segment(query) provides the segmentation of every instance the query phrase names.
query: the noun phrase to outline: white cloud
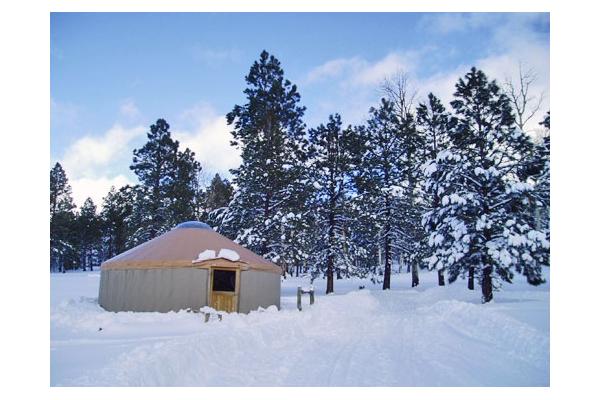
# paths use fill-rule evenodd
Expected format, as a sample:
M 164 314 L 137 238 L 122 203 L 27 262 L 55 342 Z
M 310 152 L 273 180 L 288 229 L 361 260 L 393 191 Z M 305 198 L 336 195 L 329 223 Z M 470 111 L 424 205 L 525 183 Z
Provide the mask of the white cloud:
M 309 83 L 329 78 L 333 78 L 338 76 L 347 69 L 354 70 L 360 67 L 358 66 L 364 65 L 365 61 L 357 57 L 349 58 L 350 59 L 343 58 L 331 60 L 310 70 L 307 75 L 306 82 Z
M 73 178 L 92 177 L 97 176 L 111 164 L 125 156 L 130 157 L 130 142 L 134 139 L 140 137 L 145 131 L 144 127 L 140 126 L 130 128 L 126 128 L 118 124 L 116 124 L 101 136 L 86 136 L 78 140 L 67 148 L 61 162 L 62 166 L 69 172 L 68 176 Z
M 121 104 L 119 109 L 120 115 L 126 118 L 133 119 L 134 119 L 140 116 L 141 114 L 136 104 L 133 99 L 125 99 Z
M 340 83 L 345 86 L 368 86 L 377 85 L 381 83 L 383 79 L 396 73 L 414 68 L 415 61 L 418 56 L 416 52 L 409 52 L 403 53 L 391 52 L 381 59 L 370 62 L 360 57 L 342 58 L 331 60 L 314 68 L 309 71 L 305 80 L 308 84 L 326 79 L 340 77 Z
M 239 150 L 230 145 L 231 135 L 231 127 L 228 126 L 224 115 L 219 115 L 208 103 L 200 103 L 182 112 L 176 127 L 172 131 L 173 137 L 179 141 L 182 149 L 188 147 L 196 153 L 196 158 L 201 164 L 205 172 L 212 174 L 217 172 L 225 176 L 229 176 L 229 169 L 238 167 L 241 161 Z
M 141 125 L 129 128 L 116 124 L 100 136 L 84 136 L 67 148 L 60 162 L 66 173 L 70 183 L 75 204 L 80 207 L 87 197 L 91 197 L 95 204 L 100 208 L 103 198 L 108 192 L 112 185 L 118 188 L 127 184 L 132 184 L 131 180 L 121 173 L 117 173 L 113 171 L 128 171 L 128 163 L 131 159 L 132 141 L 142 135 L 146 131 Z
M 357 83 L 363 85 L 380 85 L 385 78 L 392 76 L 398 72 L 409 71 L 414 68 L 414 62 L 415 54 L 411 53 L 400 54 L 395 52 L 387 54 L 383 59 L 367 65 L 357 73 L 353 80 Z
M 133 182 L 123 175 L 118 175 L 111 178 L 107 177 L 91 178 L 86 177 L 74 179 L 70 179 L 69 183 L 71 184 L 74 202 L 78 207 L 82 206 L 87 197 L 91 198 L 99 211 L 101 208 L 103 199 L 107 194 L 112 186 L 118 189 L 123 186 L 133 184 Z
M 422 54 L 429 50 L 427 47 L 420 51 L 390 52 L 380 59 L 369 61 L 361 57 L 342 58 L 331 60 L 311 69 L 304 80 L 305 86 L 309 91 L 323 84 L 334 84 L 332 90 L 324 91 L 319 89 L 314 91 L 314 95 L 317 96 L 316 109 L 307 110 L 307 121 L 309 126 L 324 122 L 329 114 L 336 112 L 341 113 L 344 123 L 357 124 L 362 123 L 367 115 L 370 107 L 376 104 L 381 94 L 378 90 L 384 79 L 402 72 L 407 72 L 415 69 Z

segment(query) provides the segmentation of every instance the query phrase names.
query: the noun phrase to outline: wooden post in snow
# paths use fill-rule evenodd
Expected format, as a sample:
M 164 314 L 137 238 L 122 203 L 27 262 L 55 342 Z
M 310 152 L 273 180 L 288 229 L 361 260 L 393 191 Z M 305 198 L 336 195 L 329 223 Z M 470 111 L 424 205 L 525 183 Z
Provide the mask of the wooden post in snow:
M 301 302 L 302 294 L 304 294 L 308 293 L 309 295 L 309 299 L 310 305 L 314 305 L 314 289 L 311 285 L 310 289 L 306 290 L 302 289 L 302 287 L 298 285 L 297 290 L 297 307 L 299 311 L 302 311 L 302 306 Z

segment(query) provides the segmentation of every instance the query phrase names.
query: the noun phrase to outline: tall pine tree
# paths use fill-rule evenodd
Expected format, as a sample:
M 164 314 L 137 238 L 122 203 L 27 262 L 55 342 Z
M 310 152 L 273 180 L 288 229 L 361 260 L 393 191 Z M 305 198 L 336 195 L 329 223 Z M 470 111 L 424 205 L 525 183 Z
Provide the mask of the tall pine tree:
M 196 219 L 198 214 L 199 182 L 200 165 L 195 159 L 195 154 L 190 150 L 186 148 L 183 152 L 179 151 L 179 142 L 171 137 L 169 124 L 163 119 L 159 119 L 151 127 L 147 135 L 148 140 L 142 148 L 134 150 L 133 162 L 130 168 L 137 176 L 140 182 L 139 186 L 135 188 L 136 200 L 136 224 L 137 228 L 134 234 L 134 242 L 141 242 L 149 240 L 163 233 L 176 224 L 186 220 Z
M 359 212 L 369 218 L 377 231 L 377 237 L 371 239 L 372 245 L 377 246 L 381 249 L 383 266 L 383 290 L 390 289 L 392 260 L 394 253 L 393 245 L 398 242 L 402 233 L 400 225 L 398 210 L 398 200 L 403 193 L 402 182 L 403 177 L 401 167 L 398 161 L 398 156 L 402 153 L 400 137 L 401 122 L 395 112 L 393 104 L 388 100 L 382 99 L 379 107 L 370 109 L 371 115 L 365 131 L 365 147 L 360 174 L 357 178 L 360 208 Z
M 140 215 L 141 219 L 137 234 L 140 241 L 150 240 L 168 229 L 169 219 L 170 194 L 176 168 L 175 164 L 177 155 L 178 143 L 172 139 L 168 123 L 163 119 L 158 119 L 155 124 L 151 125 L 150 130 L 147 134 L 148 140 L 142 148 L 133 150 L 133 162 L 130 168 L 137 176 L 141 184 L 140 190 L 142 195 L 138 197 L 138 208 L 145 211 Z
M 76 255 L 74 243 L 76 238 L 75 227 L 75 215 L 74 211 L 75 207 L 71 193 L 71 189 L 65 172 L 60 163 L 57 162 L 50 172 L 50 267 L 52 271 L 58 270 L 65 273 L 65 267 L 75 265 L 76 261 Z
M 312 204 L 315 220 L 316 235 L 323 239 L 315 242 L 316 246 L 315 251 L 311 252 L 319 271 L 325 270 L 327 282 L 326 293 L 334 292 L 334 271 L 338 272 L 339 277 L 341 268 L 348 272 L 353 269 L 354 265 L 351 255 L 353 251 L 353 245 L 348 230 L 350 223 L 350 214 L 349 197 L 353 187 L 353 171 L 357 171 L 360 160 L 360 155 L 357 151 L 357 140 L 351 127 L 343 129 L 340 115 L 336 114 L 330 116 L 327 125 L 322 124 L 316 128 L 309 131 L 312 174 L 313 185 L 315 189 Z
M 84 271 L 88 268 L 93 271 L 93 265 L 99 265 L 101 261 L 102 228 L 101 224 L 101 220 L 97 214 L 97 209 L 92 199 L 88 197 L 82 206 L 77 216 L 76 224 L 77 230 L 77 248 L 79 256 L 79 265 Z
M 430 93 L 427 102 L 419 104 L 417 111 L 417 122 L 418 128 L 424 140 L 425 159 L 422 167 L 423 171 L 424 190 L 423 203 L 424 210 L 422 220 L 423 226 L 427 234 L 437 231 L 439 212 L 441 206 L 440 183 L 441 168 L 437 164 L 438 154 L 448 148 L 450 141 L 449 135 L 451 116 L 437 97 Z M 444 265 L 437 262 L 436 249 L 440 244 L 427 238 L 427 244 L 428 249 L 425 259 L 430 269 L 436 269 L 438 276 L 438 285 L 445 286 Z
M 305 188 L 307 181 L 305 164 L 306 158 L 306 147 L 305 128 L 302 118 L 305 108 L 299 105 L 300 96 L 295 85 L 285 78 L 280 62 L 264 50 L 246 77 L 247 87 L 244 91 L 247 102 L 243 105 L 236 105 L 227 116 L 228 123 L 233 126 L 232 135 L 232 144 L 241 150 L 242 164 L 232 171 L 234 184 L 237 188 L 232 201 L 223 220 L 222 231 L 262 255 L 285 266 L 295 262 L 302 256 L 302 244 L 297 229 L 302 227 L 307 195 Z

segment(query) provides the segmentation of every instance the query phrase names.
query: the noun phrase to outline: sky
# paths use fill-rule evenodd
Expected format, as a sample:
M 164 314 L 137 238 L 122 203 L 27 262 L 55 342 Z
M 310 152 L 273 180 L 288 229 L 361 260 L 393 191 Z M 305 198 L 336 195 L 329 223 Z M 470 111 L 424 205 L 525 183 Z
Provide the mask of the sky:
M 536 71 L 537 79 L 531 89 L 532 96 L 543 96 L 542 109 L 527 128 L 533 130 L 549 106 L 549 13 L 543 13 L 126 13 L 52 13 L 50 38 L 51 92 L 51 165 L 60 161 L 67 174 L 76 204 L 80 206 L 88 196 L 99 206 L 110 187 L 138 183 L 130 169 L 133 150 L 144 144 L 149 126 L 159 118 L 165 118 L 171 126 L 172 135 L 185 147 L 192 149 L 203 167 L 203 180 L 206 185 L 216 172 L 229 178 L 229 170 L 240 164 L 239 151 L 229 145 L 231 134 L 224 116 L 237 104 L 244 104 L 245 76 L 263 48 L 279 59 L 288 79 L 298 86 L 306 111 L 304 120 L 309 128 L 325 122 L 329 114 L 339 112 L 345 124 L 358 124 L 366 120 L 369 108 L 379 102 L 382 80 L 404 73 L 421 101 L 431 91 L 448 104 L 456 82 L 472 66 L 478 67 L 500 83 L 518 78 L 519 68 Z

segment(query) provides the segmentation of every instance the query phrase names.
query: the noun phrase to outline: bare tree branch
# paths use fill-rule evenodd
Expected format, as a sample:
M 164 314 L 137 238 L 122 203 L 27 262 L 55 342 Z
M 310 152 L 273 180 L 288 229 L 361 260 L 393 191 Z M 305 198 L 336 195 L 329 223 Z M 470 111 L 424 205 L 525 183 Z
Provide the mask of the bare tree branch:
M 411 87 L 410 81 L 407 73 L 403 71 L 398 71 L 393 76 L 385 78 L 380 87 L 381 91 L 386 98 L 391 101 L 398 114 L 401 118 L 405 118 L 408 114 L 412 112 L 413 106 L 417 95 L 417 91 Z
M 505 79 L 505 91 L 511 101 L 516 117 L 516 122 L 520 129 L 524 130 L 527 124 L 540 109 L 546 94 L 542 91 L 539 95 L 535 96 L 530 93 L 532 86 L 537 80 L 538 76 L 535 70 L 531 68 L 524 71 L 522 63 L 519 63 L 519 72 L 518 81 L 515 85 L 510 77 Z

